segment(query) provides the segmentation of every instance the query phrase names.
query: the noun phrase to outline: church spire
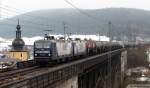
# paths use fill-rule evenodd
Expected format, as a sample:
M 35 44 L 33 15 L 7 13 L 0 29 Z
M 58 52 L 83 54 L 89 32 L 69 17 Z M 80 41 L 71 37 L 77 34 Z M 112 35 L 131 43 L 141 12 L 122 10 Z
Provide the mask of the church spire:
M 16 27 L 17 31 L 16 32 L 16 37 L 17 39 L 21 39 L 21 29 L 20 31 L 21 27 L 19 23 L 19 19 L 18 18 L 18 23 Z

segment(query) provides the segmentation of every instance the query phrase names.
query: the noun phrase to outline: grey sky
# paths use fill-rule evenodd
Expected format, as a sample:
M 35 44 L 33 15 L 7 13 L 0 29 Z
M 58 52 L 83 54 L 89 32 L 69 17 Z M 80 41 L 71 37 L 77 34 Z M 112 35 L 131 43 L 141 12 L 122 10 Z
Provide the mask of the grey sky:
M 148 10 L 150 10 L 150 0 L 67 0 L 72 3 L 79 8 L 84 9 L 99 9 L 104 8 L 117 7 L 134 8 Z M 30 11 L 42 9 L 46 9 L 61 8 L 73 8 L 63 0 L 0 0 L 2 4 L 12 7 L 19 9 L 23 11 L 29 12 Z

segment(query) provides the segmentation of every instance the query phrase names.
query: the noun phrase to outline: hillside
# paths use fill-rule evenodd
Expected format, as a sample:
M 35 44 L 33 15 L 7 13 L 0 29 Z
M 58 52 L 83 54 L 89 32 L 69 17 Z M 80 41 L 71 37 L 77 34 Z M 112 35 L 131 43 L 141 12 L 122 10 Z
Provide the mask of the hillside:
M 107 34 L 108 30 L 108 22 L 111 21 L 113 25 L 112 26 L 112 35 L 117 36 L 125 35 L 130 36 L 134 33 L 134 34 L 141 33 L 139 34 L 149 35 L 150 31 L 150 12 L 142 10 L 135 9 L 119 8 L 110 8 L 106 9 L 88 10 L 84 10 L 86 13 L 91 14 L 89 15 L 95 18 L 92 18 L 84 15 L 73 9 L 59 9 L 47 10 L 43 10 L 35 11 L 20 15 L 12 18 L 6 19 L 1 22 L 0 23 L 0 37 L 14 37 L 16 24 L 17 24 L 17 19 L 19 18 L 21 22 L 19 23 L 22 25 L 23 35 L 24 36 L 30 37 L 44 34 L 44 32 L 43 30 L 51 29 L 54 31 L 51 33 L 63 33 L 63 22 L 66 22 L 67 29 L 67 33 L 75 33 L 94 34 L 98 33 L 100 31 L 101 34 Z M 45 25 L 53 25 L 53 27 L 47 26 Z

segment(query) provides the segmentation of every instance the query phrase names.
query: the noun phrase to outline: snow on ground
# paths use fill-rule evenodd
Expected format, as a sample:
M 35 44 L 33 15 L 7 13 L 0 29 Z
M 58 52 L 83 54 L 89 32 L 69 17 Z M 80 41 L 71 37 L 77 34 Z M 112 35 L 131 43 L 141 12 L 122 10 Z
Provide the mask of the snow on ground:
M 0 41 L 5 41 L 5 39 L 0 37 Z
M 5 51 L 11 48 L 8 46 L 12 44 L 12 41 L 8 39 L 5 39 L 0 37 L 0 51 L 6 50 Z

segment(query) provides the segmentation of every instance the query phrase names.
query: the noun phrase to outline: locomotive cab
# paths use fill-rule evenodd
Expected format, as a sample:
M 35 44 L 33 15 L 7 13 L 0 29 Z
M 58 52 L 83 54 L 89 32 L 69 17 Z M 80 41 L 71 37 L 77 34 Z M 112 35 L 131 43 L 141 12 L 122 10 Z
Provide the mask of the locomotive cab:
M 54 41 L 50 40 L 39 40 L 35 42 L 34 45 L 34 60 L 38 63 L 46 63 L 52 61 L 52 60 L 55 56 L 53 55 L 57 55 L 53 53 L 56 53 L 55 49 L 56 51 L 55 47 L 56 49 L 56 43 Z

